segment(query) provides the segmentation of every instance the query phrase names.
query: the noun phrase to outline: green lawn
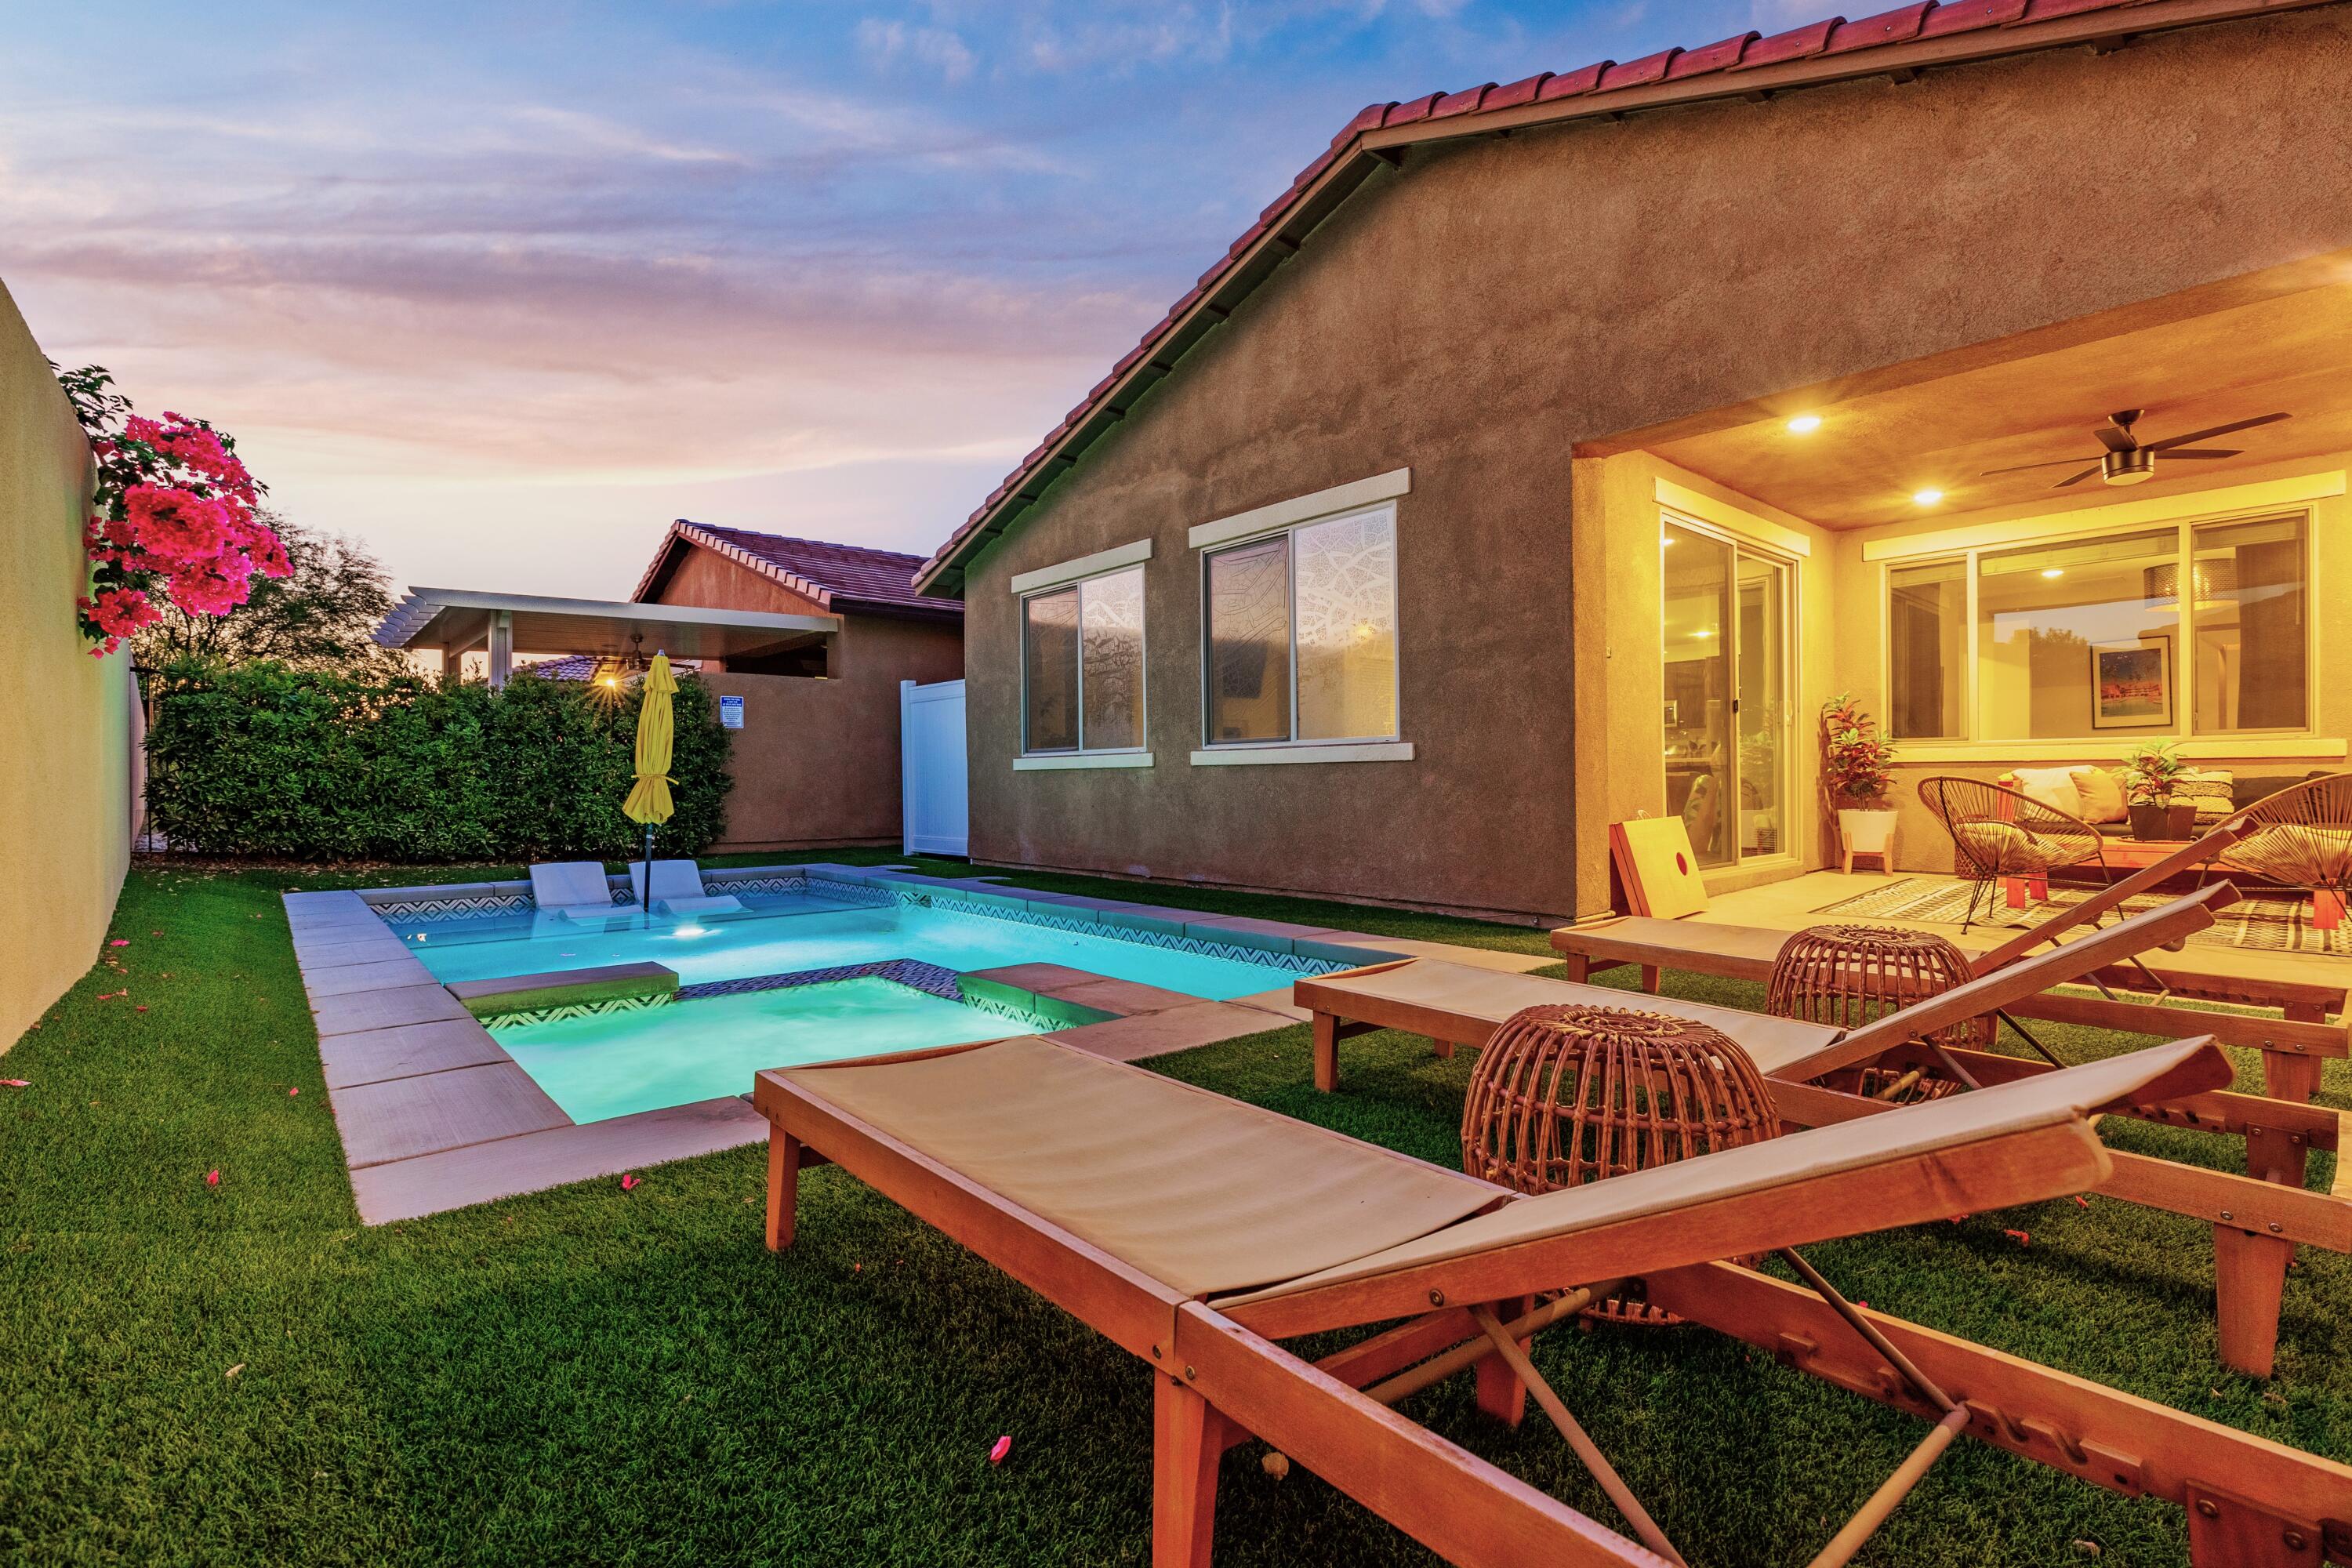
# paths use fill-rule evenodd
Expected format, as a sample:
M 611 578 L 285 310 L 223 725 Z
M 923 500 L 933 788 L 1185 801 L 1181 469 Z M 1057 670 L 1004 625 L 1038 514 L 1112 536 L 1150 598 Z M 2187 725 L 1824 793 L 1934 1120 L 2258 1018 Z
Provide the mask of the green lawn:
M 1143 1369 L 832 1169 L 803 1182 L 800 1246 L 780 1259 L 760 1245 L 763 1160 L 754 1148 L 652 1170 L 631 1194 L 606 1181 L 373 1231 L 357 1226 L 277 892 L 340 884 L 313 875 L 139 870 L 125 889 L 108 958 L 1 1060 L 0 1147 L 0 1562 L 43 1563 L 1139 1563 L 1148 1557 L 1150 1384 Z M 2212 1359 L 2210 1248 L 2199 1226 L 2094 1198 L 1811 1249 L 1813 1259 L 1856 1298 L 2301 1447 L 2352 1460 L 2352 1269 L 2343 1257 L 2307 1254 L 2290 1279 L 2278 1376 L 2258 1384 Z M 1698 1330 L 1551 1333 L 1538 1358 L 1695 1563 L 1802 1563 L 1924 1429 Z M 1876 1564 L 2075 1563 L 2182 1562 L 2182 1518 L 1965 1442 L 1952 1451 L 1864 1556 Z M 1160 1063 L 1187 1080 L 1449 1163 L 1468 1054 L 1444 1063 L 1402 1036 L 1353 1041 L 1346 1093 L 1311 1091 L 1304 1028 L 1284 1028 Z M 1273 1481 L 1246 1447 L 1228 1458 L 1219 1523 L 1220 1563 L 1410 1563 L 1426 1556 L 1304 1471 Z M 1539 934 L 1465 921 L 1190 889 L 1040 877 L 1041 885 L 1543 952 Z M 1514 1435 L 1478 1423 L 1461 1378 L 1411 1402 L 1413 1415 L 1613 1524 L 1618 1521 L 1539 1418 Z M 2114 1135 L 2137 1148 L 2212 1158 L 2211 1141 L 2133 1125 Z M 1694 984 L 1688 994 L 1753 1005 L 1753 988 Z M 2134 1042 L 2052 1030 L 2078 1052 Z M 1014 1438 L 1002 1468 L 984 1458 L 999 1433 Z M 430 879 L 398 869 L 364 879 L 380 886 Z M 2336 1063 L 2330 1101 L 2352 1103 Z

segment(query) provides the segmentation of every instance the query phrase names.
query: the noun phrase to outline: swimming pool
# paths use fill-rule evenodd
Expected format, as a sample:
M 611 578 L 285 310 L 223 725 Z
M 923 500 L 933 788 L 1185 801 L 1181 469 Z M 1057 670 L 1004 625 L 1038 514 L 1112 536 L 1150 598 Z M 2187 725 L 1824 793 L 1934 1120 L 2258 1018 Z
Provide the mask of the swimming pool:
M 759 1070 L 1072 1027 L 1055 1004 L 1014 991 L 1013 1000 L 961 979 L 976 972 L 1041 963 L 1216 1002 L 1285 991 L 1300 975 L 1345 966 L 1342 959 L 1169 921 L 1105 925 L 1111 914 L 1090 906 L 1043 907 L 983 892 L 768 877 L 750 883 L 710 885 L 743 900 L 744 914 L 680 921 L 615 904 L 611 919 L 593 924 L 540 913 L 514 894 L 394 901 L 377 911 L 434 979 L 447 984 L 651 963 L 677 975 L 677 994 L 539 1005 L 532 1011 L 488 1019 L 499 1044 L 575 1123 L 745 1093 Z M 1110 1016 L 1078 1006 L 1082 1018 Z
M 1187 947 L 1034 923 L 988 913 L 984 906 L 890 903 L 855 906 L 820 890 L 753 897 L 751 917 L 697 922 L 630 916 L 625 906 L 604 930 L 529 916 L 394 923 L 434 978 L 447 983 L 648 961 L 674 970 L 684 985 L 913 958 L 961 973 L 1043 961 L 1217 1001 L 1286 987 L 1303 970 L 1292 965 L 1255 962 Z

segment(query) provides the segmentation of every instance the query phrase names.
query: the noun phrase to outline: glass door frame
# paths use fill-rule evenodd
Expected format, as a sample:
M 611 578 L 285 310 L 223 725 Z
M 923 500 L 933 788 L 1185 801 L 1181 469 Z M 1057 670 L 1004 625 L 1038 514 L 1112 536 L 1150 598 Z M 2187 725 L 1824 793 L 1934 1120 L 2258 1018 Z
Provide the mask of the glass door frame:
M 1726 823 L 1731 855 L 1722 861 L 1702 861 L 1726 870 L 1796 857 L 1793 835 L 1798 821 L 1794 806 L 1797 676 L 1797 558 L 1738 532 L 1663 506 L 1659 508 L 1660 595 L 1658 604 L 1660 684 L 1652 707 L 1663 719 L 1664 700 L 1665 606 L 1665 535 L 1669 530 L 1694 533 L 1731 551 L 1727 601 L 1730 622 L 1724 629 L 1727 694 L 1730 702 Z M 1776 849 L 1751 853 L 1742 847 L 1738 812 L 1743 767 L 1739 755 L 1738 569 L 1744 556 L 1776 569 L 1780 586 L 1776 612 L 1780 646 L 1773 659 L 1786 703 L 1778 735 L 1780 825 Z M 1665 798 L 1663 755 L 1660 780 L 1662 806 Z

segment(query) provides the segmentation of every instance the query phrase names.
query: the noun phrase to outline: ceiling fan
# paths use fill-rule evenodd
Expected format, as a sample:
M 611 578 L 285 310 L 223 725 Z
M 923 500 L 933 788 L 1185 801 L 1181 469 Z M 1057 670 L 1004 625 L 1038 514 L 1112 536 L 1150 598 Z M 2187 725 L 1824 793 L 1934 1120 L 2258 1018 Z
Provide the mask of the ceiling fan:
M 2288 419 L 2289 413 L 2278 412 L 2201 429 L 2158 442 L 2142 444 L 2133 431 L 2145 410 L 2130 409 L 2110 414 L 2108 425 L 2092 432 L 2105 450 L 2093 458 L 2066 458 L 1985 471 L 1985 477 L 2088 461 L 2092 465 L 2059 481 L 2052 488 L 2067 488 L 2099 474 L 2108 485 L 2132 485 L 2153 478 L 2158 453 L 2168 458 L 2207 460 L 2241 456 L 2240 448 L 2195 448 L 2191 443 Z

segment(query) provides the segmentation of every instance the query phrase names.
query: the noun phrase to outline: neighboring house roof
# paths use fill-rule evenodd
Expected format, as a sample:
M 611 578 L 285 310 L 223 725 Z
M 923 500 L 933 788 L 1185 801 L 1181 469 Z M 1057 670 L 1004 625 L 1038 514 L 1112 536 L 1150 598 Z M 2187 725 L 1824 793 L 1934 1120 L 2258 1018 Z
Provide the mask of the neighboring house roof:
M 961 605 L 918 594 L 912 579 L 924 558 L 908 553 L 677 521 L 674 522 L 631 597 L 641 602 L 653 591 L 679 550 L 692 545 L 709 550 L 834 612 L 855 610 L 908 613 L 923 616 L 961 615 Z
M 522 668 L 538 678 L 553 680 L 587 681 L 593 678 L 599 668 L 614 661 L 604 657 L 590 655 L 573 655 L 535 661 Z M 699 673 L 700 666 L 698 661 L 688 659 L 671 660 L 673 669 L 682 673 Z
M 1669 48 L 1631 62 L 1599 61 L 1572 71 L 1369 106 L 1358 113 L 1238 239 L 1015 468 L 914 575 L 926 595 L 960 595 L 961 565 L 1030 505 L 1202 337 L 1298 248 L 1305 237 L 1380 166 L 1400 162 L 1409 145 L 1585 118 L 1619 119 L 1637 110 L 1734 97 L 1762 101 L 1780 90 L 1885 74 L 1906 81 L 1922 70 L 2063 47 L 2111 47 L 2137 35 L 2341 3 L 2336 0 L 1923 0 L 1858 21 L 1832 17 L 1768 37 L 1752 31 L 1692 49 Z

